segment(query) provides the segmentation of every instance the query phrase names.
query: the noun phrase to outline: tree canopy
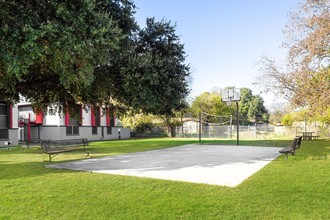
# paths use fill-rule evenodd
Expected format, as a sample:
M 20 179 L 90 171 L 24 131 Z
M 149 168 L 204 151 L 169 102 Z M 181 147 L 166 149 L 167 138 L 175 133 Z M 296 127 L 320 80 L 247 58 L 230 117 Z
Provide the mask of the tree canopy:
M 0 100 L 11 102 L 17 102 L 20 95 L 28 99 L 41 110 L 45 110 L 50 104 L 57 104 L 61 106 L 73 106 L 77 103 L 88 105 L 120 106 L 157 114 L 169 114 L 183 106 L 183 100 L 189 92 L 188 86 L 189 68 L 185 63 L 184 48 L 175 32 L 175 25 L 164 21 L 157 22 L 153 19 L 147 19 L 147 27 L 143 29 L 139 28 L 134 19 L 135 5 L 131 0 L 103 0 L 99 1 L 87 0 L 68 0 L 54 1 L 42 0 L 26 1 L 0 0 L 0 44 Z
M 241 99 L 239 103 L 239 112 L 242 117 L 245 117 L 251 121 L 255 121 L 259 120 L 263 121 L 267 121 L 269 117 L 269 115 L 268 111 L 264 105 L 264 101 L 262 97 L 259 96 L 261 95 L 254 95 L 252 94 L 252 90 L 247 88 L 242 88 L 241 91 Z
M 192 113 L 195 118 L 198 118 L 198 115 L 200 111 L 201 111 L 210 115 L 222 116 L 226 115 L 230 115 L 234 113 L 234 111 L 231 107 L 226 105 L 226 103 L 222 102 L 220 93 L 214 91 L 212 92 L 205 92 L 200 95 L 196 97 L 192 103 L 189 111 Z M 208 122 L 218 122 L 219 117 L 206 116 L 205 115 L 204 120 Z
M 221 96 L 219 92 L 214 91 L 212 92 L 205 92 L 200 95 L 196 97 L 192 103 L 189 111 L 193 114 L 194 117 L 198 117 L 199 110 L 210 115 L 216 116 L 220 116 L 231 115 L 235 114 L 236 108 L 235 106 L 229 106 L 224 102 L 222 102 Z M 239 114 L 241 118 L 245 118 L 251 122 L 257 120 L 267 121 L 269 117 L 268 111 L 264 105 L 264 100 L 258 95 L 253 95 L 251 89 L 245 88 L 241 88 L 241 99 L 238 103 L 239 107 Z M 210 116 L 206 116 L 205 119 L 208 122 L 217 122 L 218 118 Z
M 175 27 L 169 22 L 163 20 L 157 23 L 154 18 L 149 18 L 146 23 L 148 25 L 143 29 L 139 31 L 136 42 L 133 56 L 129 59 L 128 64 L 124 67 L 122 72 L 124 97 L 127 102 L 135 108 L 158 115 L 164 115 L 168 112 L 175 110 L 179 110 L 186 106 L 184 100 L 189 91 L 188 87 L 189 75 L 189 67 L 184 63 L 185 59 L 184 46 L 180 43 L 179 38 L 175 33 Z
M 1 48 L 0 58 L 1 66 L 0 72 L 1 76 L 0 80 L 2 99 L 17 101 L 20 94 L 38 104 L 63 103 L 76 103 L 91 85 L 94 80 L 94 66 L 109 64 L 109 52 L 117 48 L 122 37 L 122 33 L 110 16 L 100 5 L 90 1 L 1 1 L 0 14 L 1 32 L 0 36 Z
M 278 95 L 284 96 L 296 106 L 308 108 L 312 114 L 322 118 L 329 118 L 330 98 L 329 94 L 330 88 L 330 19 L 330 2 L 327 0 L 307 0 L 300 5 L 297 11 L 290 14 L 290 21 L 285 31 L 288 37 L 284 44 L 289 50 L 286 65 L 280 65 L 274 60 L 268 57 L 263 57 L 261 61 L 261 74 L 256 83 L 262 86 L 266 92 L 273 91 Z

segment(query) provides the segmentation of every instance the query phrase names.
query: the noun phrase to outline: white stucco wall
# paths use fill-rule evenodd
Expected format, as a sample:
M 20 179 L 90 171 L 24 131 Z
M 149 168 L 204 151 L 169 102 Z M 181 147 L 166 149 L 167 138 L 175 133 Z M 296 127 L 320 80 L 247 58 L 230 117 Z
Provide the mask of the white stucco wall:
M 91 124 L 91 112 L 90 110 L 86 111 L 85 109 L 82 109 L 82 126 L 90 126 Z
M 52 113 L 52 115 L 48 114 L 44 116 L 43 121 L 43 125 L 54 125 L 59 126 L 64 125 L 64 116 L 60 117 L 58 113 L 57 112 L 53 115 Z
M 12 128 L 13 128 L 17 129 L 18 127 L 18 106 L 16 105 L 15 104 L 12 108 Z

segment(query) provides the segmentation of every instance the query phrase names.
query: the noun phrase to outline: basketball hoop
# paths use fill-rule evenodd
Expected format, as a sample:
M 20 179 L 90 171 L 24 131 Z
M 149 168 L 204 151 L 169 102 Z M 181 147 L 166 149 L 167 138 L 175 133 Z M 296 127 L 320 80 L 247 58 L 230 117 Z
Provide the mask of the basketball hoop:
M 240 100 L 241 99 L 240 94 L 240 89 L 236 88 L 230 88 L 232 89 L 228 89 L 222 90 L 221 95 L 223 103 L 224 102 L 226 102 L 227 106 L 231 106 L 231 103 L 234 102 L 236 103 L 236 112 L 237 130 L 237 145 L 239 145 L 239 115 L 238 110 L 239 112 L 239 107 L 238 103 Z
M 232 89 L 228 89 L 222 90 L 221 95 L 223 103 L 224 102 L 230 102 L 230 104 L 229 104 L 230 106 L 232 101 L 233 102 L 240 101 L 240 89 L 238 88 L 234 88 Z

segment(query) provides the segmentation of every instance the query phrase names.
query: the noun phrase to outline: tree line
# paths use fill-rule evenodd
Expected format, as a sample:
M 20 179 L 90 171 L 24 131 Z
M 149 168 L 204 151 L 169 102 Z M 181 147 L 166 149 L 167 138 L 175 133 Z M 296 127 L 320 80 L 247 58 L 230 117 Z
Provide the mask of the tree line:
M 221 117 L 230 118 L 236 121 L 236 106 L 233 102 L 229 105 L 221 99 L 221 89 L 215 89 L 210 92 L 205 92 L 194 98 L 187 108 L 175 112 L 174 116 L 170 118 L 166 118 L 148 114 L 135 114 L 127 115 L 122 118 L 124 125 L 131 128 L 133 132 L 140 133 L 148 133 L 155 127 L 165 127 L 169 136 L 175 135 L 175 128 L 182 125 L 184 121 L 191 120 L 198 121 L 200 112 L 204 113 L 202 119 L 203 123 L 210 123 L 222 125 Z M 244 125 L 268 124 L 270 115 L 267 109 L 264 105 L 264 99 L 259 95 L 253 95 L 252 90 L 248 88 L 241 88 L 240 91 L 241 99 L 238 103 L 238 111 L 240 123 Z M 229 121 L 228 123 L 225 125 L 229 125 Z
M 218 118 L 212 116 L 223 116 L 236 115 L 236 106 L 233 102 L 229 105 L 225 102 L 222 101 L 221 90 L 217 89 L 211 92 L 205 92 L 195 98 L 192 102 L 190 107 L 185 111 L 191 114 L 194 118 L 198 118 L 199 111 L 208 114 L 204 119 L 205 122 L 214 123 L 218 123 Z M 238 112 L 239 116 L 244 124 L 261 123 L 268 123 L 269 113 L 267 109 L 264 105 L 264 99 L 259 95 L 253 95 L 252 90 L 248 88 L 240 88 L 240 101 L 238 101 Z

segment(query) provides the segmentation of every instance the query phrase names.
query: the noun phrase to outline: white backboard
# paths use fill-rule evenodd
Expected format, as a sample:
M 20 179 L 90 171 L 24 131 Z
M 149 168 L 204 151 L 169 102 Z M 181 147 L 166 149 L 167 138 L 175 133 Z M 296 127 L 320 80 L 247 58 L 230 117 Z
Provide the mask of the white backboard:
M 240 101 L 240 90 L 239 88 L 236 88 L 232 89 L 225 89 L 221 91 L 222 102 L 223 101 L 225 102 Z

